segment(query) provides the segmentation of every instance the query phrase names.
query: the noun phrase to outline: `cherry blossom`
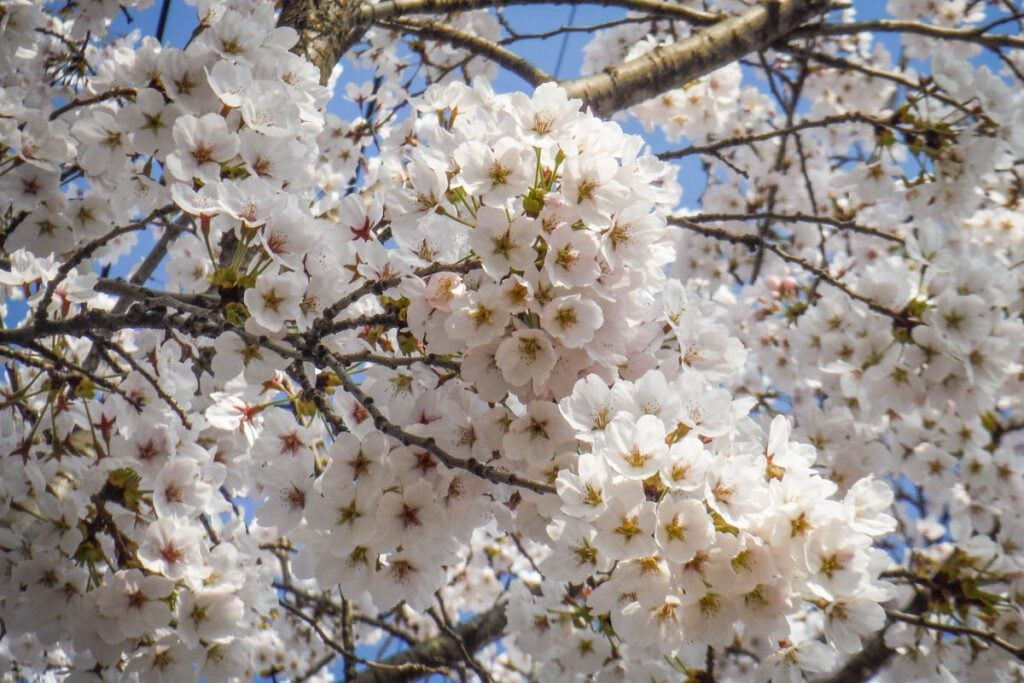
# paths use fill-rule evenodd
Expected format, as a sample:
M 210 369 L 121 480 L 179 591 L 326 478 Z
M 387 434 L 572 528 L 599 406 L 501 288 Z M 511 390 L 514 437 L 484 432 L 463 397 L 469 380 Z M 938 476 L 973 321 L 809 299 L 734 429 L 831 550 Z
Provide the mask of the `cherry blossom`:
M 146 2 L 50 4 L 0 0 L 0 612 L 0 668 L 15 680 L 361 680 L 377 673 L 502 681 L 739 680 L 1018 680 L 1024 643 L 1024 435 L 1024 227 L 1020 159 L 1024 157 L 1021 16 L 1012 3 L 912 0 L 868 7 L 782 0 L 770 8 L 734 1 L 610 4 L 605 23 L 526 30 L 513 13 L 477 4 L 203 0 L 190 5 L 192 35 L 176 48 L 123 23 Z M 521 46 L 588 32 L 581 77 L 544 71 Z M 527 85 L 496 78 L 500 67 Z

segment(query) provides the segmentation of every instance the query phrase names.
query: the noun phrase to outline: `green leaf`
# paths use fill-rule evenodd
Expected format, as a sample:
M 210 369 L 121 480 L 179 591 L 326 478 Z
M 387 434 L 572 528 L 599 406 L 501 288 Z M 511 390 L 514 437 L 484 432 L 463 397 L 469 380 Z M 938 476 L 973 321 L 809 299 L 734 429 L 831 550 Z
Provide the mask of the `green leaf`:
M 734 536 L 738 536 L 740 532 L 739 528 L 728 523 L 720 513 L 706 505 L 709 514 L 712 518 L 714 523 L 714 527 L 717 532 L 729 534 Z

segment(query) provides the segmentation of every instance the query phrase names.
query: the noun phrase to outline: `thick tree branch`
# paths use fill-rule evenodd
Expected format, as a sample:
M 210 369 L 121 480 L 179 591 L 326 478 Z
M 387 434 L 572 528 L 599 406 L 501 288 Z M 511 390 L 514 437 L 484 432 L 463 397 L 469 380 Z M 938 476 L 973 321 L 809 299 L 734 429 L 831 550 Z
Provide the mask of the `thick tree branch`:
M 344 643 L 339 643 L 328 634 L 321 624 L 319 619 L 306 614 L 298 607 L 280 599 L 278 604 L 288 612 L 300 619 L 311 627 L 323 643 L 345 659 L 364 664 L 370 667 L 369 671 L 381 672 L 387 676 L 399 676 L 395 679 L 387 678 L 382 680 L 411 680 L 435 673 L 441 673 L 438 669 L 416 662 L 406 662 L 393 664 L 387 663 L 380 663 L 360 657 L 354 652 L 346 649 Z M 379 680 L 372 678 L 368 680 Z
M 607 115 L 638 103 L 711 72 L 752 52 L 763 49 L 792 32 L 803 23 L 825 12 L 829 7 L 829 0 L 770 0 L 738 16 L 725 19 L 677 43 L 657 48 L 639 57 L 600 73 L 563 84 L 571 97 L 582 98 L 598 115 Z
M 194 334 L 218 334 L 222 329 L 217 323 L 206 320 L 199 320 L 186 314 L 178 314 L 161 310 L 134 308 L 123 314 L 116 315 L 100 311 L 88 311 L 82 314 L 54 321 L 45 319 L 37 323 L 11 329 L 0 330 L 0 345 L 19 345 L 23 346 L 37 342 L 47 337 L 58 335 L 83 336 L 93 336 L 99 331 L 114 331 L 130 328 L 145 328 L 186 330 Z
M 319 68 L 321 85 L 327 85 L 334 67 L 346 51 L 360 40 L 369 24 L 361 18 L 361 3 L 357 0 L 284 0 L 278 25 L 292 27 L 299 33 L 299 41 L 292 50 L 307 59 Z
M 422 642 L 387 659 L 382 663 L 390 667 L 397 667 L 408 664 L 435 666 L 450 665 L 463 659 L 465 651 L 474 653 L 502 636 L 506 625 L 505 605 L 500 602 L 487 611 L 453 627 L 450 634 L 444 633 L 430 640 Z M 417 674 L 411 671 L 380 669 L 365 669 L 353 679 L 353 683 L 398 683 L 415 680 Z
M 320 83 L 326 85 L 334 67 L 346 51 L 361 40 L 367 28 L 373 23 L 418 14 L 442 14 L 523 4 L 549 4 L 549 0 L 387 0 L 378 4 L 362 3 L 357 0 L 283 0 L 279 25 L 292 27 L 299 33 L 299 41 L 293 50 L 317 66 L 321 75 Z M 705 12 L 662 0 L 606 0 L 595 4 L 615 6 L 659 16 L 684 20 L 697 25 L 708 25 L 719 19 L 721 15 Z M 811 0 L 816 3 L 823 0 Z
M 360 19 L 367 23 L 415 14 L 445 14 L 454 12 L 507 7 L 507 6 L 541 4 L 550 6 L 550 0 L 385 0 L 376 4 L 366 4 L 360 8 Z M 709 25 L 721 19 L 721 15 L 693 9 L 677 3 L 663 0 L 594 0 L 591 4 L 620 7 L 661 17 L 680 19 L 696 25 Z M 568 2 L 563 0 L 563 4 L 582 4 L 578 2 Z
M 753 51 L 765 48 L 829 8 L 829 0 L 769 0 L 739 16 L 722 19 L 681 42 L 658 48 L 638 58 L 595 75 L 564 83 L 571 97 L 580 97 L 599 114 L 608 115 L 717 69 Z M 419 13 L 446 13 L 536 2 L 541 0 L 515 0 L 508 2 L 489 0 L 390 0 L 374 5 L 359 5 L 353 0 L 326 2 L 322 0 L 285 0 L 279 24 L 294 27 L 301 38 L 295 49 L 320 68 L 322 83 L 326 83 L 335 64 L 350 47 L 357 42 L 371 23 Z M 610 4 L 659 15 L 674 16 L 699 24 L 707 24 L 720 16 L 693 10 L 657 0 L 618 0 Z M 520 69 L 516 72 L 533 83 L 544 76 L 543 72 Z M 501 57 L 494 49 L 490 58 Z M 442 39 L 441 33 L 435 30 L 436 38 Z M 461 40 L 462 46 L 469 48 L 467 41 Z

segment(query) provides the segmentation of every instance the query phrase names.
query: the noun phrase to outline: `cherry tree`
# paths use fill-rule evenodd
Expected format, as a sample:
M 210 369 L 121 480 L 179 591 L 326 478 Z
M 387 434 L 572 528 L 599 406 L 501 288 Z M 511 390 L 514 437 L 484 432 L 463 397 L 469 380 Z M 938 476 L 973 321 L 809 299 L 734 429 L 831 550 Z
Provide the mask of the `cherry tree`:
M 1024 10 L 1016 0 L 680 0 L 601 0 L 600 20 L 543 26 L 507 9 L 540 0 L 196 0 L 196 29 L 181 48 L 110 27 L 147 3 L 0 0 L 0 507 L 0 659 L 6 680 L 145 681 L 297 680 L 396 681 L 428 677 L 488 681 L 1020 681 L 1024 672 Z M 579 77 L 547 73 L 525 45 L 588 36 Z M 345 119 L 327 110 L 333 96 L 360 113 Z M 518 79 L 519 90 L 495 86 L 502 73 Z

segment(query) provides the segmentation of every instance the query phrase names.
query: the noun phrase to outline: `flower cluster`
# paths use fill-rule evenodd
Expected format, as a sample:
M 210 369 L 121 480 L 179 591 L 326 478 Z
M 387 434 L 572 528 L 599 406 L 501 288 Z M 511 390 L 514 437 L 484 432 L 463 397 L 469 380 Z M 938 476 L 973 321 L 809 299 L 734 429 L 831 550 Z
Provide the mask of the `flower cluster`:
M 649 324 L 651 306 L 664 281 L 663 268 L 673 257 L 672 241 L 661 211 L 678 201 L 678 190 L 668 166 L 641 154 L 641 140 L 624 135 L 617 125 L 581 114 L 579 101 L 570 99 L 553 83 L 539 87 L 532 98 L 519 94 L 501 96 L 455 84 L 427 91 L 420 109 L 435 114 L 417 127 L 415 134 L 429 144 L 414 149 L 400 169 L 404 183 L 386 199 L 399 255 L 415 266 L 437 263 L 453 265 L 427 277 L 406 278 L 400 290 L 408 300 L 409 328 L 429 353 L 466 353 L 462 374 L 485 400 L 501 400 L 510 389 L 521 399 L 565 396 L 577 378 L 590 372 L 611 373 L 621 364 L 643 364 L 638 355 L 651 347 L 659 331 Z M 459 267 L 472 254 L 478 259 L 471 269 Z
M 0 0 L 0 354 L 0 666 L 7 677 L 161 681 L 324 678 L 336 657 L 351 678 L 373 644 L 382 654 L 465 635 L 460 661 L 479 678 L 604 681 L 691 678 L 788 681 L 836 671 L 871 641 L 903 654 L 884 675 L 902 681 L 1020 677 L 1024 524 L 1012 513 L 1024 504 L 1024 237 L 1019 160 L 1024 154 L 1024 104 L 1014 37 L 961 29 L 1007 22 L 985 3 L 890 2 L 912 68 L 855 25 L 853 9 L 828 15 L 830 34 L 721 68 L 628 109 L 642 127 L 691 144 L 658 156 L 617 123 L 599 119 L 554 82 L 527 93 L 495 94 L 495 66 L 474 51 L 482 46 L 516 68 L 503 46 L 525 38 L 488 10 L 451 14 L 445 26 L 386 2 L 349 54 L 373 79 L 346 83 L 297 56 L 300 36 L 261 0 L 200 0 L 200 26 L 180 50 L 134 34 L 106 37 L 119 5 Z M 691 37 L 690 21 L 630 15 L 594 35 L 584 68 L 592 74 Z M 674 158 L 700 155 L 707 171 L 698 209 L 681 210 Z M 724 0 L 674 5 L 675 16 L 714 24 L 717 11 L 746 13 L 750 2 Z M 335 84 L 360 113 L 347 119 L 324 111 Z M 1005 51 L 1002 68 L 970 61 L 986 41 Z
M 51 361 L 99 367 L 97 373 L 53 374 L 41 394 L 39 369 L 27 364 L 12 374 L 12 386 L 25 387 L 28 409 L 4 412 L 0 494 L 3 540 L 1 597 L 7 649 L 25 675 L 51 668 L 118 671 L 143 680 L 228 680 L 269 668 L 259 664 L 259 652 L 284 652 L 291 625 L 280 624 L 281 640 L 270 646 L 260 633 L 265 615 L 275 604 L 273 555 L 262 550 L 231 499 L 253 489 L 248 457 L 216 433 L 223 419 L 214 408 L 205 417 L 213 376 L 230 380 L 244 371 L 261 383 L 277 372 L 269 354 L 260 365 L 234 335 L 195 339 L 191 350 L 209 349 L 212 372 L 199 380 L 176 338 L 128 329 L 98 341 L 72 337 L 54 345 Z M 183 50 L 165 49 L 153 40 L 125 41 L 103 59 L 89 46 L 88 85 L 80 87 L 64 74 L 37 70 L 74 42 L 102 35 L 119 8 L 99 3 L 70 12 L 64 20 L 45 17 L 33 3 L 0 6 L 4 81 L 0 204 L 8 217 L 4 247 L 11 255 L 0 277 L 6 288 L 27 300 L 26 318 L 72 319 L 81 314 L 119 311 L 111 297 L 101 294 L 87 257 L 111 265 L 128 251 L 137 234 L 167 215 L 178 217 L 163 227 L 171 289 L 199 293 L 209 289 L 222 247 L 233 241 L 260 253 L 248 266 L 268 280 L 295 278 L 310 237 L 313 165 L 327 91 L 318 85 L 316 69 L 289 51 L 297 36 L 291 29 L 277 28 L 272 7 L 254 2 L 211 8 L 208 27 Z M 268 329 L 280 328 L 267 309 L 253 304 L 252 315 Z M 217 272 L 226 288 L 239 281 L 237 265 Z M 245 293 L 245 300 L 272 288 L 262 283 Z M 181 232 L 191 214 L 200 229 Z
M 1016 624 L 1021 612 L 1013 578 L 1021 566 L 1016 552 L 1017 524 L 1006 513 L 1024 501 L 1024 467 L 1017 438 L 1022 339 L 1016 182 L 999 169 L 1020 152 L 1018 93 L 988 66 L 975 67 L 964 59 L 964 44 L 954 50 L 934 39 L 904 37 L 916 55 L 931 57 L 935 76 L 947 95 L 926 105 L 911 99 L 892 108 L 895 66 L 884 47 L 860 41 L 871 68 L 857 71 L 820 71 L 809 75 L 804 87 L 815 95 L 797 164 L 771 125 L 759 121 L 743 135 L 764 140 L 727 151 L 702 198 L 702 212 L 728 217 L 700 223 L 683 239 L 678 274 L 717 281 L 734 273 L 758 273 L 759 280 L 738 290 L 730 328 L 750 348 L 750 361 L 741 387 L 794 418 L 797 434 L 816 445 L 825 476 L 845 489 L 869 474 L 888 476 L 906 504 L 892 506 L 907 547 L 893 554 L 918 568 L 928 561 L 941 568 L 964 552 L 968 558 L 956 571 L 964 582 L 987 581 L 1000 619 Z M 934 654 L 914 664 L 902 661 L 897 677 L 950 675 L 967 681 L 972 660 L 962 643 L 940 657 L 933 636 L 906 629 L 893 636 L 893 646 Z M 777 249 L 760 253 L 716 239 L 716 230 L 753 239 L 766 226 L 744 215 L 767 200 L 780 222 L 766 233 Z M 981 19 L 977 12 L 966 18 L 959 3 L 947 3 L 948 16 L 929 13 L 924 3 L 889 3 L 905 17 L 971 25 Z M 964 610 L 965 622 L 983 630 L 993 614 L 981 608 Z M 834 159 L 858 148 L 875 151 L 840 164 Z M 1005 657 L 985 653 L 992 666 L 1014 669 Z M 820 128 L 812 122 L 846 117 L 850 123 Z M 762 187 L 751 187 L 751 176 L 773 178 Z M 828 225 L 804 218 L 827 213 Z M 786 158 L 785 168 L 771 168 L 774 158 Z M 826 193 L 832 205 L 830 213 L 820 205 Z
M 828 671 L 838 655 L 860 651 L 861 638 L 881 627 L 885 617 L 879 604 L 891 598 L 890 587 L 878 578 L 888 559 L 872 547 L 874 540 L 894 530 L 896 521 L 886 513 L 894 496 L 887 485 L 868 476 L 850 486 L 840 500 L 835 499 L 838 487 L 815 470 L 815 447 L 791 441 L 788 419 L 778 415 L 765 434 L 748 416 L 753 401 L 735 398 L 720 384 L 743 365 L 729 350 L 739 345 L 716 320 L 716 306 L 674 287 L 675 296 L 666 302 L 665 315 L 676 334 L 680 359 L 669 358 L 634 381 L 621 379 L 609 386 L 592 374 L 558 405 L 581 445 L 574 466 L 558 473 L 559 510 L 547 530 L 554 543 L 539 567 L 546 579 L 542 600 L 525 592 L 513 615 L 517 633 L 536 632 L 544 646 L 527 637 L 521 647 L 545 666 L 612 675 L 623 662 L 608 665 L 604 655 L 580 658 L 572 642 L 586 637 L 597 653 L 624 646 L 627 660 L 674 657 L 692 667 L 701 667 L 709 647 L 720 651 L 739 641 L 767 657 L 777 642 L 789 642 L 792 656 L 766 660 L 766 668 L 794 663 L 804 671 Z M 808 618 L 808 605 L 819 611 L 829 648 L 814 642 L 798 624 Z M 585 588 L 566 599 L 556 581 Z M 701 339 L 699 359 L 686 339 Z

